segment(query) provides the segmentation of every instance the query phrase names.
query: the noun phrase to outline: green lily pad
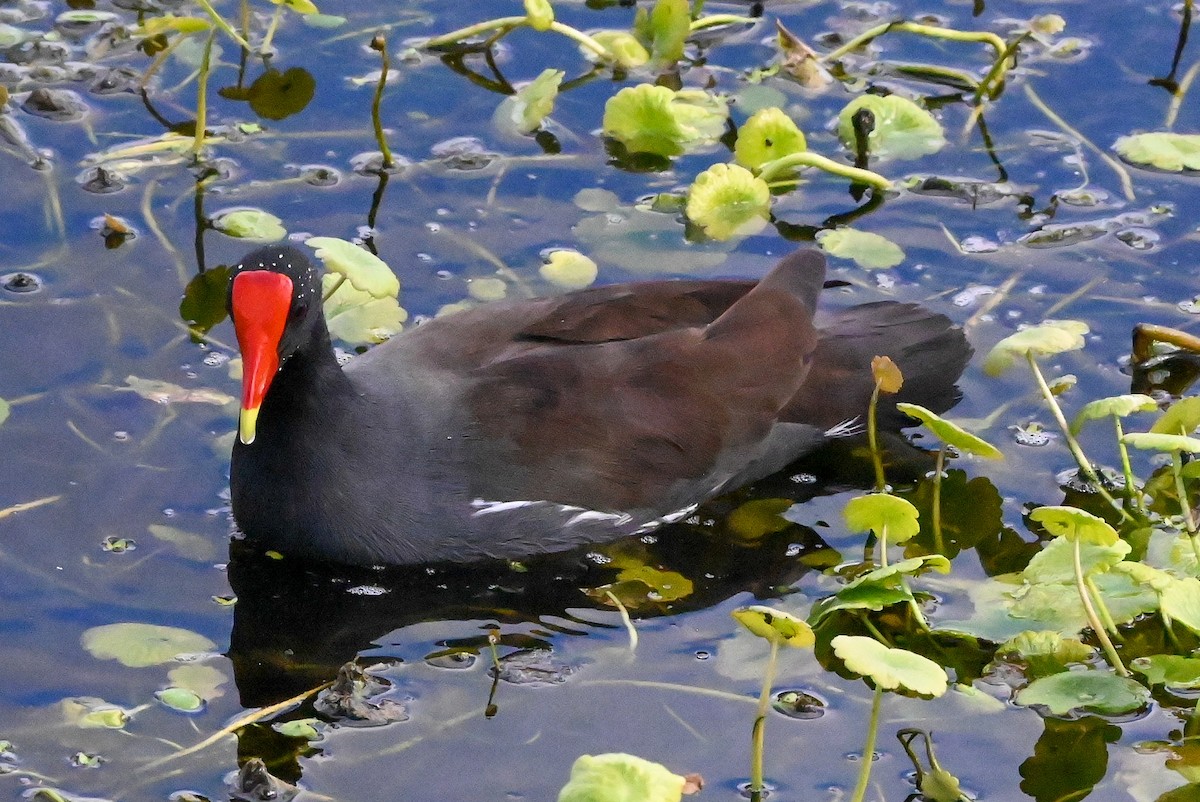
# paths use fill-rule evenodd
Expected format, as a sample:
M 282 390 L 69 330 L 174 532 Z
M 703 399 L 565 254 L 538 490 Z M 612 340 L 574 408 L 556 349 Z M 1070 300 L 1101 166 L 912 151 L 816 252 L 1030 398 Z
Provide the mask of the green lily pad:
M 1051 535 L 1064 537 L 1068 540 L 1104 546 L 1112 546 L 1119 541 L 1119 536 L 1113 527 L 1097 516 L 1077 508 L 1065 506 L 1046 506 L 1035 509 L 1030 515 L 1031 519 L 1042 524 Z
M 689 596 L 694 592 L 694 584 L 691 579 L 676 571 L 665 570 L 651 565 L 635 564 L 622 568 L 615 579 L 617 584 L 627 583 L 639 585 L 642 591 L 639 598 L 641 602 L 652 600 L 658 603 L 674 602 Z
M 901 264 L 906 256 L 900 247 L 883 236 L 846 227 L 836 229 L 819 231 L 816 236 L 818 244 L 826 252 L 835 257 L 851 259 L 863 269 L 886 269 Z
M 1082 349 L 1085 345 L 1084 336 L 1090 330 L 1084 322 L 1069 320 L 1056 321 L 1048 320 L 1041 323 L 1019 331 L 1003 339 L 992 348 L 984 362 L 984 370 L 988 375 L 997 376 L 1006 371 L 1019 360 L 1023 361 L 1028 353 L 1036 357 L 1049 356 L 1069 351 Z
M 888 647 L 869 637 L 840 635 L 831 640 L 832 649 L 850 671 L 868 678 L 877 686 L 886 690 L 902 689 L 922 695 L 935 697 L 943 695 L 947 689 L 949 680 L 945 671 L 940 665 L 918 654 L 902 649 Z
M 1172 582 L 1160 595 L 1160 604 L 1163 614 L 1191 629 L 1195 633 L 1200 634 L 1200 579 L 1190 577 Z
M 618 753 L 596 755 L 583 755 L 576 760 L 572 767 L 569 782 L 559 791 L 558 802 L 680 802 L 687 779 L 671 772 L 663 766 L 633 755 Z
M 189 559 L 209 563 L 218 560 L 218 547 L 215 539 L 199 534 L 160 524 L 149 524 L 147 529 L 151 535 L 162 542 L 171 544 L 181 555 Z
M 375 297 L 372 293 L 357 288 L 349 281 L 344 281 L 325 302 L 324 307 L 327 322 L 331 336 L 353 344 L 367 344 L 385 341 L 402 330 L 407 314 L 394 296 Z M 323 278 L 323 287 L 326 292 L 339 281 L 338 275 L 326 274 Z
M 784 513 L 795 504 L 791 499 L 781 498 L 762 498 L 750 500 L 738 505 L 727 517 L 725 525 L 738 540 L 749 542 L 758 541 L 770 534 L 781 531 L 793 524 L 784 517 Z
M 770 215 L 770 189 L 764 181 L 738 165 L 719 163 L 698 175 L 689 190 L 686 211 L 689 219 L 703 228 L 706 235 L 717 240 L 726 240 L 756 233 L 764 228 Z
M 281 240 L 288 235 L 279 218 L 263 210 L 248 208 L 222 210 L 213 215 L 211 222 L 213 228 L 231 237 L 261 243 L 269 243 Z
M 862 95 L 849 103 L 838 115 L 838 137 L 849 148 L 855 148 L 853 117 L 861 109 L 866 108 L 874 114 L 875 125 L 868 137 L 868 149 L 874 156 L 912 159 L 935 153 L 946 144 L 943 128 L 930 112 L 908 99 L 898 96 Z
M 1170 172 L 1195 171 L 1200 170 L 1200 134 L 1181 134 L 1169 132 L 1152 132 L 1119 137 L 1113 147 L 1115 151 L 1126 161 L 1139 166 L 1150 167 Z
M 1121 439 L 1123 443 L 1133 446 L 1138 449 L 1165 452 L 1172 452 L 1195 453 L 1200 452 L 1200 438 L 1190 437 L 1184 435 L 1147 432 L 1136 432 L 1123 435 Z
M 797 648 L 811 647 L 815 642 L 815 635 L 808 623 L 784 611 L 761 605 L 752 605 L 735 609 L 731 614 L 733 618 L 754 634 L 775 644 Z
M 778 107 L 765 107 L 756 112 L 739 128 L 734 152 L 737 163 L 748 169 L 754 170 L 769 162 L 807 149 L 805 136 L 792 119 Z
M 1099 399 L 1088 403 L 1080 410 L 1072 422 L 1070 428 L 1072 434 L 1078 434 L 1085 422 L 1092 420 L 1116 417 L 1121 419 L 1137 412 L 1155 411 L 1158 405 L 1152 397 L 1142 394 L 1126 394 Z
M 989 459 L 1004 459 L 1003 453 L 986 441 L 968 432 L 957 425 L 942 418 L 930 410 L 918 405 L 900 402 L 896 405 L 898 410 L 919 420 L 942 441 L 959 450 Z
M 1010 593 L 1001 595 L 999 602 L 1006 615 L 1013 621 L 1022 623 L 1021 629 L 1037 628 L 1057 631 L 1071 637 L 1077 636 L 1089 623 L 1077 590 L 1072 581 L 1028 583 Z M 1152 590 L 1135 584 L 1127 574 L 1110 571 L 1090 574 L 1115 623 L 1120 624 L 1129 622 L 1141 615 L 1156 611 L 1159 606 L 1158 597 Z M 1083 546 L 1084 553 L 1100 547 Z
M 1066 715 L 1075 709 L 1106 715 L 1117 715 L 1139 710 L 1150 702 L 1150 692 L 1140 684 L 1130 679 L 1099 671 L 1071 671 L 1037 679 L 1018 692 L 1015 697 L 1016 703 L 1025 707 L 1042 706 L 1055 715 Z
M 530 134 L 538 130 L 542 125 L 544 120 L 552 113 L 561 83 L 565 75 L 564 70 L 546 69 L 536 78 L 502 101 L 497 109 L 495 118 L 501 130 L 509 130 L 522 134 Z
M 878 537 L 892 543 L 901 543 L 916 535 L 920 530 L 917 510 L 910 502 L 897 496 L 883 493 L 874 493 L 869 495 L 856 497 L 847 502 L 842 514 L 850 531 L 871 531 Z
M 245 96 L 251 109 L 258 115 L 266 119 L 278 121 L 299 113 L 307 107 L 315 95 L 316 81 L 311 73 L 300 67 L 293 67 L 283 72 L 273 68 L 267 70 L 254 81 L 248 89 Z
M 1153 655 L 1134 659 L 1130 664 L 1130 668 L 1146 677 L 1146 681 L 1152 685 L 1163 685 L 1171 688 L 1188 690 L 1200 688 L 1200 658 L 1171 655 Z
M 524 7 L 526 14 L 526 20 L 530 27 L 537 31 L 548 31 L 555 20 L 554 10 L 549 0 L 524 0 Z
M 507 296 L 508 286 L 503 279 L 492 276 L 484 276 L 471 279 L 467 287 L 470 297 L 478 301 L 488 303 L 502 300 Z
M 345 240 L 331 237 L 311 237 L 304 243 L 314 249 L 317 257 L 330 272 L 344 276 L 355 289 L 368 293 L 374 298 L 397 297 L 400 290 L 399 280 L 385 262 L 365 249 Z
M 96 659 L 114 659 L 129 667 L 144 667 L 170 662 L 181 654 L 212 651 L 217 645 L 200 634 L 180 628 L 132 622 L 126 622 L 93 627 L 85 631 L 81 637 L 81 645 Z
M 621 142 L 630 153 L 643 153 L 669 157 L 715 143 L 724 133 L 729 110 L 725 101 L 702 90 L 682 90 L 677 92 L 665 87 L 648 83 L 622 89 L 607 101 L 602 126 L 604 134 Z
M 1151 427 L 1150 431 L 1154 433 L 1189 435 L 1195 431 L 1200 425 L 1200 396 L 1192 396 L 1175 401 Z
M 323 736 L 317 728 L 322 722 L 316 718 L 304 718 L 281 722 L 276 722 L 271 725 L 273 730 L 287 737 L 300 738 L 310 741 L 320 740 Z
M 169 687 L 155 693 L 155 698 L 166 707 L 179 712 L 190 713 L 196 713 L 202 711 L 205 706 L 204 699 L 188 688 Z
M 546 263 L 539 268 L 539 274 L 545 279 L 556 286 L 571 290 L 581 289 L 590 286 L 598 277 L 598 266 L 592 259 L 577 251 L 570 249 L 556 249 L 548 254 Z
M 1021 574 L 1022 578 L 1031 583 L 1056 583 L 1073 584 L 1075 580 L 1073 537 L 1067 536 L 1050 542 L 1034 556 Z M 1118 540 L 1103 544 L 1080 539 L 1080 563 L 1084 576 L 1104 573 L 1123 561 L 1132 549 L 1127 542 Z

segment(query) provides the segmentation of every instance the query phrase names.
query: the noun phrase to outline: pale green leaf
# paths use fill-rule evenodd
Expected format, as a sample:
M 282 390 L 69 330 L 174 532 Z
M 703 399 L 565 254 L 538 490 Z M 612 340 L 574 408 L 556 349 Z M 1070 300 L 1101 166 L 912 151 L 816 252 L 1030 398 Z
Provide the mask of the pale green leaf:
M 1047 544 L 1031 559 L 1021 575 L 1026 581 L 1034 583 L 1075 583 L 1074 562 L 1074 540 L 1069 536 L 1055 539 Z M 1123 561 L 1132 548 L 1125 541 L 1117 540 L 1107 545 L 1082 540 L 1080 544 L 1080 562 L 1084 577 L 1106 572 Z
M 123 729 L 131 719 L 130 712 L 118 706 L 94 697 L 71 697 L 60 700 L 59 706 L 66 722 L 87 729 Z
M 1090 670 L 1066 672 L 1037 679 L 1016 693 L 1015 701 L 1022 706 L 1043 706 L 1055 715 L 1066 715 L 1075 709 L 1107 715 L 1116 715 L 1139 710 L 1150 702 L 1150 693 L 1146 688 L 1131 679 L 1104 672 Z
M 1137 658 L 1130 662 L 1130 668 L 1146 677 L 1147 682 L 1151 685 L 1163 685 L 1171 688 L 1187 690 L 1200 688 L 1200 658 L 1171 655 L 1154 655 Z
M 869 495 L 852 498 L 846 505 L 843 511 L 843 516 L 848 528 L 852 531 L 871 531 L 878 537 L 890 543 L 902 543 L 919 533 L 920 529 L 917 510 L 910 502 L 897 496 L 884 493 L 875 493 Z
M 1056 537 L 1061 536 L 1069 540 L 1111 547 L 1119 541 L 1119 536 L 1112 526 L 1097 516 L 1077 508 L 1066 506 L 1045 506 L 1035 509 L 1030 515 L 1031 519 L 1042 524 L 1049 533 Z
M 635 69 L 648 63 L 650 59 L 650 53 L 634 35 L 627 31 L 621 30 L 602 30 L 590 34 L 592 38 L 604 47 L 612 56 L 616 66 L 626 69 Z
M 1126 394 L 1099 399 L 1088 403 L 1078 412 L 1070 426 L 1072 434 L 1078 434 L 1085 422 L 1092 420 L 1115 417 L 1122 418 L 1138 412 L 1154 411 L 1158 405 L 1152 397 L 1142 394 Z
M 1200 396 L 1190 396 L 1176 401 L 1166 410 L 1152 426 L 1150 432 L 1155 433 L 1183 435 L 1191 435 L 1200 425 Z
M 216 644 L 200 634 L 182 628 L 131 622 L 92 627 L 81 635 L 81 645 L 96 659 L 114 659 L 128 667 L 142 667 L 166 663 L 175 659 L 178 655 L 210 651 L 216 648 Z
M 764 181 L 738 165 L 718 163 L 697 176 L 689 190 L 686 211 L 689 219 L 703 228 L 706 235 L 717 240 L 725 240 L 757 233 L 765 226 L 770 214 L 770 189 Z
M 730 615 L 755 635 L 777 644 L 796 648 L 811 647 L 815 641 L 815 635 L 808 623 L 784 611 L 761 605 L 752 605 L 735 609 Z
M 244 208 L 227 210 L 214 214 L 211 220 L 213 228 L 231 237 L 261 243 L 269 243 L 281 240 L 288 235 L 279 218 L 268 212 L 258 209 Z
M 394 296 L 377 297 L 370 293 L 356 288 L 350 281 L 346 281 L 325 301 L 324 308 L 329 330 L 333 337 L 354 344 L 370 344 L 385 341 L 402 330 L 407 314 Z M 326 294 L 339 280 L 338 275 L 326 274 L 323 278 L 323 287 Z
M 200 663 L 190 663 L 175 667 L 168 672 L 168 680 L 173 687 L 186 689 L 191 691 L 205 700 L 211 700 L 221 697 L 224 693 L 221 687 L 231 681 L 229 677 L 218 669 L 212 666 Z
M 771 161 L 806 150 L 807 146 L 805 136 L 790 117 L 778 107 L 767 107 L 756 112 L 739 128 L 734 152 L 737 163 L 748 169 L 754 170 Z
M 842 143 L 853 150 L 855 143 L 853 116 L 864 107 L 873 113 L 875 121 L 874 128 L 868 136 L 868 149 L 874 156 L 911 159 L 935 153 L 946 144 L 942 126 L 930 112 L 908 99 L 896 95 L 880 96 L 867 94 L 854 99 L 838 115 L 838 136 Z
M 896 404 L 897 409 L 903 413 L 919 420 L 941 440 L 959 450 L 989 459 L 1003 459 L 1003 454 L 991 444 L 951 422 L 942 418 L 930 410 L 918 405 L 900 402 Z
M 1018 360 L 1024 360 L 1028 353 L 1036 357 L 1047 356 L 1084 348 L 1084 336 L 1089 330 L 1088 326 L 1080 321 L 1066 320 L 1059 321 L 1047 320 L 1037 325 L 1023 329 L 1003 339 L 993 347 L 984 362 L 984 370 L 988 375 L 997 376 L 1009 369 Z
M 1170 132 L 1150 132 L 1120 137 L 1113 146 L 1116 152 L 1125 160 L 1133 164 L 1171 172 L 1194 171 L 1200 170 L 1200 134 L 1182 134 Z
M 568 290 L 576 290 L 590 286 L 598 277 L 598 267 L 594 261 L 580 252 L 569 249 L 557 249 L 548 254 L 546 263 L 540 267 L 539 272 L 542 277 L 551 283 Z
M 313 249 L 328 271 L 344 276 L 353 287 L 376 298 L 397 297 L 400 290 L 399 280 L 386 263 L 365 249 L 345 240 L 331 237 L 311 237 L 304 243 Z
M 652 60 L 658 65 L 666 66 L 674 63 L 682 57 L 685 44 L 691 24 L 689 0 L 658 0 L 647 15 L 640 8 L 635 24 L 635 30 L 649 47 Z
M 1171 584 L 1160 594 L 1160 603 L 1163 614 L 1191 629 L 1195 633 L 1200 634 L 1200 579 L 1194 578 L 1179 579 Z
M 816 236 L 818 244 L 826 252 L 835 257 L 851 259 L 863 269 L 886 269 L 901 264 L 905 257 L 904 251 L 897 245 L 881 235 L 846 227 L 841 227 L 836 229 L 819 231 Z
M 155 693 L 155 697 L 160 703 L 169 708 L 180 712 L 191 713 L 199 712 L 205 708 L 204 700 L 195 692 L 187 688 L 169 687 Z
M 11 404 L 2 398 L 0 398 L 0 424 L 3 424 L 8 418 L 11 411 Z
M 686 778 L 674 774 L 661 765 L 630 754 L 611 753 L 592 756 L 584 755 L 578 758 L 572 766 L 569 782 L 559 791 L 558 802 L 680 802 Z
M 887 647 L 870 637 L 839 635 L 830 640 L 835 653 L 845 664 L 849 670 L 868 678 L 876 685 L 886 690 L 904 689 L 921 695 L 938 697 L 946 692 L 948 685 L 948 676 L 941 666 L 925 657 L 903 649 Z
M 1200 452 L 1200 438 L 1192 437 L 1176 434 L 1169 434 L 1149 432 L 1137 432 L 1124 435 L 1121 439 L 1123 443 L 1144 450 L 1151 450 L 1163 452 L 1178 452 L 1195 453 Z
M 311 741 L 321 740 L 323 734 L 316 728 L 323 723 L 318 718 L 305 718 L 280 722 L 276 722 L 271 725 L 273 730 L 286 737 L 301 738 Z
M 530 134 L 537 130 L 546 118 L 552 113 L 560 85 L 565 75 L 564 70 L 546 69 L 535 79 L 501 102 L 496 114 L 503 127 L 508 127 L 520 134 Z
M 683 90 L 676 92 L 666 87 L 649 84 L 623 88 L 606 102 L 602 126 L 604 134 L 621 142 L 630 153 L 645 153 L 670 157 L 717 142 L 724 132 L 729 110 L 725 101 L 702 90 Z

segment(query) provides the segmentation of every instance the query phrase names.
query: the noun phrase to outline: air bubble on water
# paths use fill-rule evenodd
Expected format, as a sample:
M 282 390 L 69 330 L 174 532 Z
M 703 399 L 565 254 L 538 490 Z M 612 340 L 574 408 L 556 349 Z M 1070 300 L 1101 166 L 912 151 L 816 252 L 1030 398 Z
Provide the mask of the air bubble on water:
M 606 555 L 596 552 L 589 552 L 584 558 L 596 565 L 606 565 L 611 563 L 612 559 Z
M 436 233 L 440 232 L 441 228 L 441 224 L 434 222 L 426 222 L 425 227 L 428 231 L 432 233 Z
M 802 550 L 802 545 L 795 543 L 789 544 L 785 552 L 785 557 L 794 557 L 799 555 Z

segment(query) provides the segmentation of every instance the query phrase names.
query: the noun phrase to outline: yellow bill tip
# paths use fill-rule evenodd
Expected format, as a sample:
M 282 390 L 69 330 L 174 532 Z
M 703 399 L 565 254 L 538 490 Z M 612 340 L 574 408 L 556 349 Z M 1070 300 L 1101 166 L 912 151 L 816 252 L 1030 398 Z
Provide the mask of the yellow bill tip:
M 239 439 L 245 445 L 249 445 L 253 443 L 256 435 L 256 424 L 259 411 L 259 407 L 242 408 L 240 413 L 239 422 Z

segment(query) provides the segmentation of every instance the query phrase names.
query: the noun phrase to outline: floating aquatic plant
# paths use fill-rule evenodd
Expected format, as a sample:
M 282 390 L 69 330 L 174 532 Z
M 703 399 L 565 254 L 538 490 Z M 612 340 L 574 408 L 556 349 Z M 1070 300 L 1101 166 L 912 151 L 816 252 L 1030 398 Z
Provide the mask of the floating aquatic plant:
M 738 165 L 720 163 L 712 166 L 697 177 L 689 190 L 686 210 L 689 219 L 703 228 L 707 236 L 717 240 L 725 240 L 757 233 L 765 226 L 770 214 L 770 190 L 764 181 Z
M 694 149 L 715 143 L 724 132 L 728 109 L 725 100 L 702 90 L 675 90 L 647 83 L 622 89 L 606 102 L 602 126 L 604 134 L 618 141 L 631 153 L 644 153 L 671 158 Z

